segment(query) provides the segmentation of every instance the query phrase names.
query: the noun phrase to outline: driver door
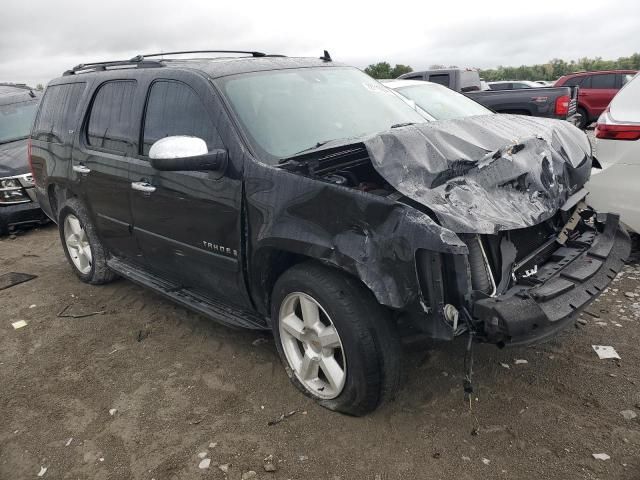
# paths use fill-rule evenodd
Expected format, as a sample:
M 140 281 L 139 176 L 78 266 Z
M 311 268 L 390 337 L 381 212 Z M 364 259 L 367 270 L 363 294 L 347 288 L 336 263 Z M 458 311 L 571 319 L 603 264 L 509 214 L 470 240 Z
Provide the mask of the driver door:
M 241 306 L 248 303 L 240 266 L 241 196 L 241 179 L 213 171 L 157 171 L 149 164 L 149 151 L 154 142 L 167 136 L 182 135 L 194 136 L 205 140 L 209 151 L 226 147 L 216 129 L 215 116 L 222 112 L 212 112 L 213 104 L 204 100 L 213 93 L 204 79 L 181 78 L 185 72 L 176 72 L 176 78 L 157 79 L 150 84 L 146 102 L 139 157 L 131 164 L 130 177 L 132 192 L 133 232 L 142 249 L 145 265 L 149 270 L 195 293 Z

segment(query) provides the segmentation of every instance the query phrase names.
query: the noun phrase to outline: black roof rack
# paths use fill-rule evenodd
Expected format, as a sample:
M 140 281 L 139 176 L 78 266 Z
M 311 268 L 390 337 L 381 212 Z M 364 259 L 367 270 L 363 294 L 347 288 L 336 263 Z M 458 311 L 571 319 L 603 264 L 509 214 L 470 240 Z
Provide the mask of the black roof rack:
M 138 68 L 163 67 L 164 65 L 157 61 L 145 61 L 140 55 L 129 60 L 124 60 L 88 63 L 78 65 L 64 72 L 63 76 L 73 75 L 79 73 L 89 71 L 105 71 L 108 67 L 131 66 Z
M 193 50 L 191 51 L 183 51 L 167 52 L 150 54 L 140 55 L 133 58 L 140 58 L 142 59 L 150 57 L 155 57 L 169 55 L 189 54 L 202 53 L 224 53 L 245 54 L 250 55 L 253 57 L 264 57 L 268 55 L 264 53 L 256 51 L 247 51 L 225 50 Z
M 254 51 L 218 50 L 193 50 L 191 51 L 182 51 L 155 53 L 152 54 L 138 55 L 128 60 L 124 60 L 97 62 L 80 64 L 64 72 L 63 76 L 73 75 L 79 73 L 89 71 L 104 71 L 110 67 L 128 67 L 130 66 L 138 68 L 161 67 L 165 65 L 159 60 L 145 60 L 149 57 L 156 57 L 170 55 L 190 54 L 199 53 L 223 53 L 246 54 L 253 57 L 282 56 L 280 55 L 268 55 L 262 52 Z

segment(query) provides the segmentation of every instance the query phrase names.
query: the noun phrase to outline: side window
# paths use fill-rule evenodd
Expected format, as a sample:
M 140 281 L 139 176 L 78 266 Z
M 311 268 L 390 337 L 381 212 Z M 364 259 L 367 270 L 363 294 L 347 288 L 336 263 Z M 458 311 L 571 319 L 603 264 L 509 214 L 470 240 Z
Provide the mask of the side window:
M 568 79 L 562 86 L 568 86 L 566 87 L 577 86 L 581 86 L 583 81 L 586 77 L 582 76 L 576 76 L 578 77 L 573 77 Z
M 403 77 L 402 78 L 402 79 L 409 80 L 424 80 L 424 75 L 422 74 L 416 74 L 418 75 L 414 75 Z
M 492 90 L 507 90 L 512 88 L 512 84 L 510 83 L 495 83 L 489 85 L 491 91 Z
M 448 87 L 449 85 L 449 74 L 433 74 L 429 76 L 429 81 L 435 83 Z
M 512 89 L 525 89 L 532 88 L 528 85 L 523 83 L 512 83 Z
M 593 75 L 591 78 L 591 88 L 596 89 L 615 89 L 615 74 L 600 74 L 598 75 Z
M 583 80 L 580 85 L 580 88 L 584 89 L 588 89 L 592 88 L 591 85 L 591 76 L 587 76 L 583 77 Z
M 32 134 L 32 138 L 61 144 L 65 144 L 70 142 L 72 138 L 72 131 L 75 126 L 77 119 L 79 103 L 86 84 L 82 82 L 75 83 L 54 85 L 48 87 L 42 100 L 40 106 L 34 126 Z
M 117 80 L 107 82 L 99 87 L 93 101 L 87 126 L 86 137 L 88 145 L 116 152 L 125 153 L 129 145 L 134 143 L 135 135 L 132 120 L 132 113 L 136 83 L 132 80 Z
M 142 154 L 147 155 L 152 144 L 162 138 L 175 135 L 185 135 L 196 136 L 206 141 L 209 151 L 223 146 L 212 119 L 206 110 L 201 100 L 191 87 L 183 83 L 175 81 L 157 81 L 152 84 L 148 98 L 144 122 L 144 132 Z

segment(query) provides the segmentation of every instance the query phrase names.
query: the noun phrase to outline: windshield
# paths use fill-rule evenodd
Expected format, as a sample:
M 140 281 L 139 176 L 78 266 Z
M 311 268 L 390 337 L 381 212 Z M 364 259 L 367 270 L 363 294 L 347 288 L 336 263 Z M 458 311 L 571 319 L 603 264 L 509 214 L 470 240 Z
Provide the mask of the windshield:
M 453 91 L 445 87 L 435 84 L 423 84 L 396 88 L 396 91 L 409 99 L 414 101 L 420 108 L 437 120 L 442 120 L 455 119 L 479 115 L 485 115 L 493 113 L 483 106 L 463 95 Z
M 276 163 L 278 159 L 288 157 L 305 150 L 314 148 L 328 141 L 347 138 L 359 137 L 384 131 L 395 125 L 425 122 L 423 118 L 395 94 L 367 75 L 354 68 L 337 68 L 322 67 L 262 72 L 232 76 L 221 80 L 223 90 L 250 140 L 265 157 L 269 163 Z
M 0 105 L 0 143 L 6 143 L 17 140 L 27 138 L 30 132 L 37 108 L 37 101 L 24 102 L 2 105 Z

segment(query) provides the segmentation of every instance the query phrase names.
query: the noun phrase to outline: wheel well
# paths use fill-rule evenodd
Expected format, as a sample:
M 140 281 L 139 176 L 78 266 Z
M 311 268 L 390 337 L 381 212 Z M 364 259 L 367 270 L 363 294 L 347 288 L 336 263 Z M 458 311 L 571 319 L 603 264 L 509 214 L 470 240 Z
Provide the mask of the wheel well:
M 62 186 L 55 184 L 50 184 L 47 190 L 48 197 L 53 215 L 57 218 L 60 208 L 66 200 L 75 196 L 66 188 Z
M 352 277 L 360 283 L 368 290 L 370 289 L 362 280 L 352 273 L 333 264 L 309 256 L 271 248 L 266 251 L 262 251 L 254 260 L 255 264 L 263 263 L 262 273 L 256 276 L 253 282 L 254 291 L 260 292 L 260 296 L 256 295 L 255 299 L 259 310 L 264 310 L 260 312 L 269 316 L 271 312 L 271 300 L 273 289 L 278 278 L 295 265 L 306 262 L 312 262 L 332 269 L 345 275 Z
M 582 105 L 578 105 L 577 108 L 577 110 L 581 110 L 586 114 L 585 119 L 588 120 L 591 118 L 590 115 L 589 110 Z
M 312 259 L 304 255 L 281 250 L 269 248 L 262 251 L 254 257 L 254 266 L 261 265 L 259 274 L 255 276 L 252 282 L 254 291 L 260 292 L 254 299 L 259 310 L 263 310 L 262 313 L 270 315 L 272 291 L 277 279 L 286 271 L 295 265 Z

